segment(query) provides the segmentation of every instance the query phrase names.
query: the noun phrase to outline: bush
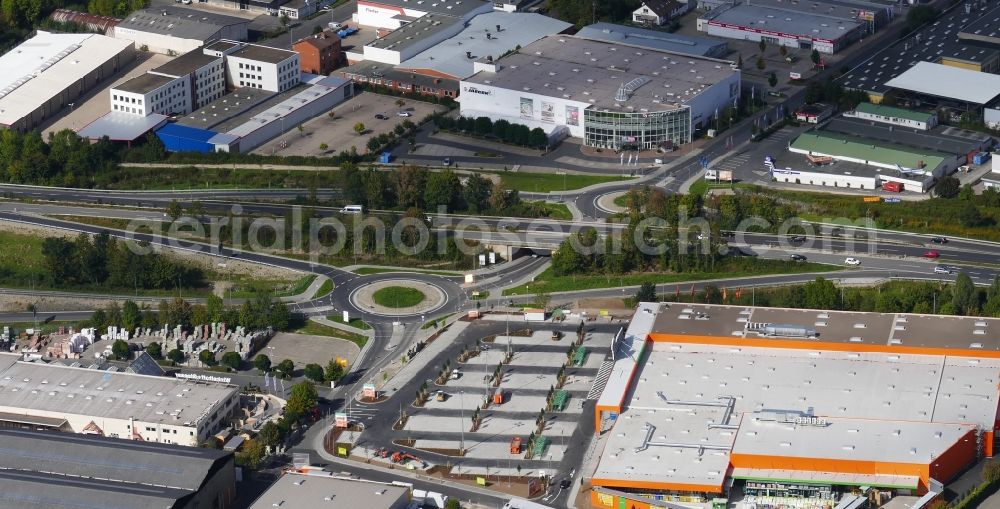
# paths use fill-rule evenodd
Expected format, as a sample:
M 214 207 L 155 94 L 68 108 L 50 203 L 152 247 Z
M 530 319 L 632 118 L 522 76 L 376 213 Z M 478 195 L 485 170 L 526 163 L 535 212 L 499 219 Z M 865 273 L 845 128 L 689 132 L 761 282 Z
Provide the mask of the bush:
M 303 372 L 304 376 L 316 382 L 324 382 L 324 372 L 323 368 L 319 365 L 314 363 L 310 363 L 305 366 Z

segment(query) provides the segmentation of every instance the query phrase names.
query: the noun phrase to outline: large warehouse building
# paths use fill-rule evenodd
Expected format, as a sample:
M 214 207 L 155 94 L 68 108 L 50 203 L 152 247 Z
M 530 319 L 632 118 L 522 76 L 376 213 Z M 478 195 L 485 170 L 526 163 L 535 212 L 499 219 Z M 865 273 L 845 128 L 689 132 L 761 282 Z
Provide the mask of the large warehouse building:
M 114 38 L 132 41 L 137 49 L 145 47 L 150 52 L 176 55 L 190 52 L 215 40 L 226 39 L 242 41 L 247 39 L 249 21 L 245 19 L 199 10 L 171 6 L 167 8 L 158 7 L 139 10 L 129 15 L 114 28 Z
M 356 21 L 359 25 L 396 30 L 424 16 L 431 15 L 456 18 L 457 23 L 464 24 L 477 15 L 488 12 L 493 11 L 493 2 L 481 0 L 430 0 L 422 1 L 400 0 L 359 0 Z
M 710 305 L 641 303 L 627 330 L 622 331 L 613 346 L 614 364 L 595 411 L 595 429 L 610 430 L 604 452 L 591 480 L 593 504 L 598 507 L 647 509 L 670 501 L 706 503 L 740 485 L 746 506 L 812 508 L 849 506 L 854 493 L 872 488 L 888 495 L 933 493 L 982 456 L 992 456 L 997 425 L 1000 345 L 982 340 L 996 335 L 1000 319 Z
M 190 509 L 231 507 L 236 498 L 236 478 L 233 453 L 207 448 L 197 448 L 147 443 L 130 440 L 40 431 L 0 429 L 0 440 L 4 445 L 4 453 L 0 457 L 0 484 L 4 485 L 2 507 L 21 508 L 57 507 L 139 509 L 155 508 Z
M 227 427 L 239 404 L 238 387 L 166 377 L 148 376 L 59 365 L 18 361 L 19 355 L 2 354 L 0 358 L 0 427 L 29 427 L 189 446 L 198 446 L 215 433 Z
M 57 34 L 38 30 L 35 36 L 0 57 L 0 127 L 23 131 L 36 128 L 46 119 L 54 115 L 104 80 L 111 77 L 135 59 L 135 50 L 128 41 L 120 41 L 98 34 Z
M 575 35 L 579 37 L 609 42 L 626 44 L 649 49 L 690 55 L 717 58 L 724 58 L 729 52 L 728 43 L 714 39 L 686 35 L 630 26 L 620 25 L 603 22 L 598 22 L 581 28 Z
M 806 2 L 791 4 L 780 7 L 747 2 L 743 3 L 735 2 L 717 7 L 699 17 L 697 21 L 698 30 L 714 36 L 741 40 L 762 41 L 775 45 L 804 49 L 815 49 L 821 53 L 831 54 L 836 53 L 864 35 L 870 29 L 870 25 L 849 16 L 847 7 L 831 7 L 831 11 L 816 12 L 805 8 Z
M 740 94 L 740 72 L 731 62 L 567 36 L 550 36 L 524 47 L 519 51 L 493 62 L 476 62 L 478 73 L 462 81 L 460 99 L 462 115 L 472 117 L 484 116 L 541 128 L 550 134 L 561 131 L 582 139 L 586 145 L 614 149 L 631 148 L 654 149 L 669 143 L 676 145 L 690 142 L 696 130 L 707 125 L 717 111 L 733 104 Z

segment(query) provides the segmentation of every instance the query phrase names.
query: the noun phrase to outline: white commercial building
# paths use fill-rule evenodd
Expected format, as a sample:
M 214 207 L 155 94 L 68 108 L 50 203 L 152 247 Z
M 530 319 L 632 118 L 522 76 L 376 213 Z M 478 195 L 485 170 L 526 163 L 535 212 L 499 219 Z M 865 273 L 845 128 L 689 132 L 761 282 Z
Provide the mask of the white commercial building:
M 458 17 L 438 14 L 428 14 L 413 20 L 382 37 L 376 39 L 363 47 L 363 60 L 395 65 L 415 56 L 421 52 L 433 47 L 439 43 L 458 34 L 464 28 L 464 24 Z
M 430 14 L 453 17 L 463 24 L 479 14 L 491 11 L 494 7 L 493 2 L 480 0 L 426 0 L 422 1 L 400 0 L 359 0 L 356 22 L 361 25 L 395 30 L 424 16 Z
M 806 10 L 804 5 L 797 8 L 781 8 L 757 5 L 749 3 L 724 4 L 700 16 L 697 21 L 697 29 L 710 35 L 740 40 L 761 41 L 774 45 L 800 49 L 815 49 L 821 53 L 832 54 L 842 49 L 861 36 L 866 29 L 866 25 L 857 20 L 826 15 Z
M 150 8 L 137 11 L 129 15 L 114 28 L 114 38 L 133 41 L 137 50 L 144 47 L 152 52 L 178 55 L 192 51 L 212 41 L 223 39 L 246 40 L 249 20 L 205 11 L 171 6 L 163 8 Z
M 150 73 L 146 73 L 114 86 L 110 91 L 112 112 L 121 112 L 144 117 L 155 113 L 167 115 L 185 115 L 193 111 L 190 81 L 182 78 L 174 78 Z
M 226 93 L 226 76 L 223 56 L 211 54 L 199 48 L 154 69 L 149 73 L 175 78 L 183 79 L 190 82 L 193 109 L 197 109 L 221 97 Z
M 655 149 L 668 144 L 689 143 L 698 129 L 707 128 L 720 110 L 734 104 L 740 94 L 740 72 L 732 62 L 659 51 L 628 45 L 559 35 L 546 37 L 494 62 L 475 62 L 477 73 L 461 82 L 461 114 L 468 117 L 486 116 L 494 120 L 503 119 L 533 128 L 540 127 L 549 133 L 561 131 L 582 139 L 586 145 L 614 149 Z
M 113 76 L 135 58 L 135 51 L 130 43 L 95 34 L 56 34 L 38 30 L 35 36 L 0 57 L 0 128 L 8 128 L 23 131 L 33 129 L 103 81 Z
M 210 436 L 227 427 L 239 404 L 239 389 L 234 386 L 163 377 L 141 375 L 51 364 L 18 361 L 19 356 L 5 354 L 0 357 L 0 420 L 15 424 L 27 424 L 71 432 L 190 446 L 197 446 Z
M 235 87 L 260 89 L 275 92 L 283 92 L 299 84 L 301 80 L 299 56 L 296 52 L 263 46 L 246 44 L 226 55 L 226 64 L 229 75 L 229 80 Z

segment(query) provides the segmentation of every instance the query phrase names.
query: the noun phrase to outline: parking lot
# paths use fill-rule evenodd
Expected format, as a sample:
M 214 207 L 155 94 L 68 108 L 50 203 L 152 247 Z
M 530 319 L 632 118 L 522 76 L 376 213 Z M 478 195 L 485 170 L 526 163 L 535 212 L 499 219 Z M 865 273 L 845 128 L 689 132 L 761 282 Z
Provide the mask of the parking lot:
M 613 335 L 609 333 L 589 333 L 582 346 L 588 351 L 579 364 L 565 368 L 566 379 L 562 389 L 566 391 L 568 398 L 563 409 L 546 410 L 548 390 L 558 386 L 557 374 L 569 358 L 566 353 L 577 336 L 568 333 L 558 340 L 553 340 L 551 330 L 534 330 L 531 336 L 497 336 L 493 342 L 483 343 L 487 349 L 465 362 L 455 365 L 461 374 L 441 386 L 429 382 L 430 400 L 421 408 L 412 408 L 405 427 L 408 436 L 415 438 L 414 448 L 436 451 L 458 451 L 464 442 L 465 458 L 503 466 L 503 462 L 534 463 L 530 468 L 550 467 L 549 462 L 560 462 L 583 415 L 582 406 L 606 357 Z M 544 450 L 527 460 L 525 456 L 528 436 L 536 431 L 535 418 L 545 409 L 546 421 L 542 435 L 549 441 Z M 504 391 L 503 403 L 490 405 L 481 411 L 482 421 L 476 432 L 471 431 L 471 417 L 475 408 L 483 406 L 488 394 L 495 390 Z M 511 362 L 503 366 L 503 378 L 497 389 L 487 382 L 493 371 L 504 359 L 508 345 L 515 351 Z M 520 453 L 511 453 L 511 440 L 518 436 L 523 440 Z M 462 466 L 463 473 L 475 472 L 477 467 L 465 461 Z M 443 393 L 443 402 L 436 399 L 437 390 Z M 420 432 L 435 429 L 433 434 Z
M 284 135 L 260 146 L 252 153 L 259 154 L 275 154 L 285 156 L 330 156 L 353 147 L 360 153 L 366 153 L 368 140 L 381 134 L 391 132 L 395 126 L 406 120 L 417 123 L 435 111 L 446 111 L 445 107 L 423 102 L 406 99 L 401 107 L 396 104 L 397 98 L 373 93 L 362 93 L 332 109 L 334 116 L 323 114 L 303 124 L 301 130 L 292 129 Z M 366 131 L 360 136 L 353 127 L 358 123 L 364 124 Z M 409 113 L 409 117 L 396 116 L 401 111 Z M 381 114 L 385 119 L 375 118 Z

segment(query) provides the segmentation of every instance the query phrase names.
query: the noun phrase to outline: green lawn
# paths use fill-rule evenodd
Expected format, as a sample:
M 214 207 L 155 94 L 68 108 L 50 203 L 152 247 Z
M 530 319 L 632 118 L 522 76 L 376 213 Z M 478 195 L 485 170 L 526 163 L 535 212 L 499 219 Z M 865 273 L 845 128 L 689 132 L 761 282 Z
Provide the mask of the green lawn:
M 485 291 L 479 290 L 481 291 L 474 292 L 474 294 L 469 298 L 472 300 L 485 300 L 489 298 L 490 293 L 489 291 Z
M 312 299 L 318 299 L 324 297 L 328 295 L 333 291 L 334 287 L 334 283 L 330 279 L 326 279 L 320 287 L 316 292 Z
M 376 304 L 386 307 L 393 308 L 405 308 L 414 306 L 426 299 L 426 295 L 422 292 L 414 288 L 398 286 L 389 286 L 375 291 L 373 295 L 373 299 Z
M 334 316 L 333 315 L 325 317 L 329 320 L 339 323 L 343 324 L 363 330 L 370 330 L 372 327 L 361 319 L 355 318 L 345 323 L 342 316 Z
M 434 327 L 436 323 L 439 326 L 443 325 L 446 320 L 454 314 L 454 313 L 433 319 L 422 324 L 421 329 L 425 330 Z
M 299 328 L 291 331 L 293 333 L 333 337 L 350 341 L 356 344 L 359 348 L 363 348 L 369 338 L 361 334 L 353 333 L 332 327 L 309 320 L 307 320 L 305 324 Z
M 565 190 L 576 190 L 596 184 L 611 182 L 618 182 L 632 180 L 631 177 L 593 175 L 569 174 L 565 175 L 541 173 L 517 172 L 497 172 L 504 185 L 511 189 L 516 189 L 523 192 L 557 192 Z
M 552 219 L 563 220 L 573 220 L 572 214 L 566 204 L 562 203 L 534 202 L 537 205 L 544 208 L 546 212 L 546 216 Z
M 251 298 L 263 291 L 270 291 L 275 298 L 295 296 L 305 292 L 317 276 L 315 273 L 303 276 L 292 282 L 279 280 L 250 280 L 241 282 L 237 282 L 232 290 L 226 293 L 225 298 Z
M 453 276 L 462 275 L 458 272 L 452 271 L 438 271 L 418 269 L 413 269 L 386 267 L 362 267 L 352 271 L 359 275 L 366 275 L 388 273 L 404 273 L 408 272 L 444 276 Z
M 635 273 L 618 276 L 593 275 L 555 276 L 550 268 L 539 274 L 534 282 L 504 290 L 503 295 L 520 295 L 540 293 L 549 293 L 626 286 L 635 286 L 648 282 L 657 284 L 707 280 L 769 274 L 824 272 L 841 270 L 841 267 L 809 262 L 805 263 L 788 262 L 783 260 L 756 260 L 754 270 L 741 270 L 713 272 L 685 273 Z

